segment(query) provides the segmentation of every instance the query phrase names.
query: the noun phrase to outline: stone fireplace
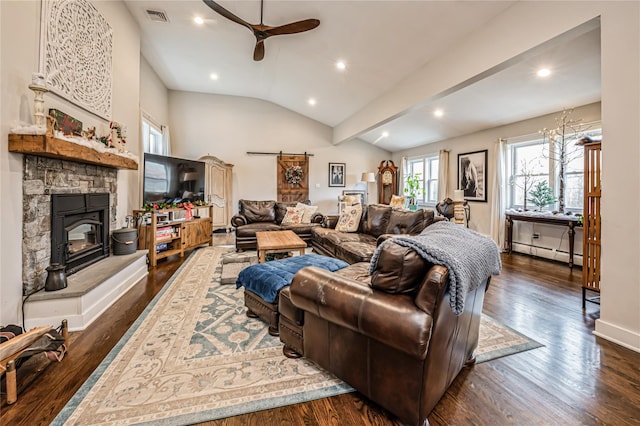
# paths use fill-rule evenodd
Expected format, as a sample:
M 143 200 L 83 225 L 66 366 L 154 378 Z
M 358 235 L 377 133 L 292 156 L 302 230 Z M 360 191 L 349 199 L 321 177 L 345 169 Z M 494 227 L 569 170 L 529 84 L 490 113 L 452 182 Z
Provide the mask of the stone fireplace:
M 46 268 L 52 263 L 67 263 L 59 257 L 71 255 L 72 259 L 88 252 L 94 257 L 88 260 L 88 265 L 109 255 L 109 229 L 115 229 L 117 193 L 117 169 L 113 168 L 24 154 L 23 195 L 23 244 L 22 248 L 23 262 L 23 294 L 26 295 L 44 287 L 47 274 Z M 62 228 L 71 228 L 63 232 L 71 231 L 72 245 L 64 245 L 57 248 L 52 246 L 52 195 L 71 194 L 79 195 L 86 208 L 86 200 L 90 199 L 89 208 L 93 213 L 79 211 L 71 214 L 79 214 L 65 224 Z M 76 272 L 85 261 L 75 264 L 70 267 Z M 92 205 L 96 202 L 102 205 L 97 210 Z M 96 242 L 100 240 L 100 248 L 96 247 Z M 101 221 L 105 224 L 101 225 L 95 223 Z M 99 235 L 93 235 L 96 230 Z M 84 235 L 84 239 L 79 236 Z

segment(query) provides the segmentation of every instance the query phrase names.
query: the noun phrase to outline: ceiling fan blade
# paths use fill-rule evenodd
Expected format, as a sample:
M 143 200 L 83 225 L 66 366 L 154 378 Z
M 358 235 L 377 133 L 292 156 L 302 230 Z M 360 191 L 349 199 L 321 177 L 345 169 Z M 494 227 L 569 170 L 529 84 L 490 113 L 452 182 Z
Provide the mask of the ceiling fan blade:
M 255 45 L 254 53 L 253 57 L 254 61 L 260 61 L 264 58 L 265 50 L 264 45 L 264 41 L 262 40 L 257 40 L 256 47 Z
M 269 36 L 276 35 L 281 35 L 298 33 L 308 31 L 313 29 L 319 26 L 320 22 L 318 19 L 305 19 L 307 20 L 298 21 L 293 23 L 287 24 L 281 26 L 268 28 L 263 31 Z
M 203 2 L 213 10 L 224 17 L 234 22 L 244 26 L 248 28 L 253 31 L 252 25 L 230 12 L 215 2 L 211 0 L 203 0 Z

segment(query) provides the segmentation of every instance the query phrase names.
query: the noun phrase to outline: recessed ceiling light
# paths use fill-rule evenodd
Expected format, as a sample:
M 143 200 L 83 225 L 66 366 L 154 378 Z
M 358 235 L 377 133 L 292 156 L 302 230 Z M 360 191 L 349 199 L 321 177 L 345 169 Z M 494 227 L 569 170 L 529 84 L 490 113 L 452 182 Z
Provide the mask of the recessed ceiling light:
M 194 19 L 195 24 L 199 25 L 203 25 L 204 23 L 204 19 L 202 17 L 198 16 L 197 15 Z
M 217 75 L 219 74 L 213 73 L 210 74 L 210 79 L 213 80 L 218 80 L 219 76 Z
M 537 71 L 537 76 L 540 77 L 547 77 L 551 74 L 551 70 L 547 68 L 542 68 Z
M 315 98 L 309 98 L 308 100 L 308 104 L 311 106 L 315 106 L 317 102 Z
M 444 115 L 444 111 L 441 109 L 435 109 L 433 113 L 435 117 L 442 117 Z
M 338 70 L 340 71 L 344 71 L 346 68 L 346 63 L 342 60 L 338 60 L 335 65 Z
M 389 136 L 389 132 L 387 131 L 383 131 L 379 137 L 375 140 L 373 141 L 373 145 L 377 144 L 379 142 L 383 139 L 387 138 Z

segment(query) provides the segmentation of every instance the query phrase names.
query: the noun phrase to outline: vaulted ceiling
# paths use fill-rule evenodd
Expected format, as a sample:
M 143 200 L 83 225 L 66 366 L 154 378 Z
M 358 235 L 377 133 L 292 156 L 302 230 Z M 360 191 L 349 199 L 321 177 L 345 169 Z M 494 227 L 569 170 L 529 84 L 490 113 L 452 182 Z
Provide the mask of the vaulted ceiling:
M 309 18 L 320 19 L 320 27 L 304 33 L 274 36 L 265 41 L 265 58 L 261 61 L 253 61 L 255 39 L 249 29 L 222 17 L 200 0 L 130 1 L 124 1 L 140 26 L 142 53 L 169 89 L 250 97 L 267 100 L 332 127 L 338 125 L 453 45 L 468 37 L 514 3 L 509 1 L 295 1 L 265 0 L 263 17 L 265 25 L 276 26 Z M 600 100 L 600 38 L 599 27 L 559 42 L 551 41 L 470 84 L 457 88 L 436 100 L 426 101 L 379 127 L 361 134 L 360 138 L 392 152 L 489 128 Z M 260 0 L 237 1 L 222 0 L 217 3 L 246 22 L 260 24 Z M 169 21 L 164 23 L 153 22 L 147 10 L 163 12 Z M 543 80 L 535 77 L 535 71 L 542 66 L 550 68 L 553 74 Z M 336 68 L 337 61 L 344 61 L 346 68 L 341 71 Z M 432 114 L 437 109 L 443 110 L 442 118 Z M 203 19 L 201 26 L 193 22 L 196 16 Z

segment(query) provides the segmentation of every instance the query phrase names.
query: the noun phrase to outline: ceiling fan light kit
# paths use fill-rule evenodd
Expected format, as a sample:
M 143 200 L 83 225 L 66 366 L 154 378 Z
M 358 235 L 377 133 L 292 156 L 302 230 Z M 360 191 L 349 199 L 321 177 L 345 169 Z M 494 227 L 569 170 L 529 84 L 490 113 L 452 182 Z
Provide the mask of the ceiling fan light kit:
M 307 19 L 275 27 L 267 26 L 263 24 L 263 12 L 264 0 L 261 0 L 260 24 L 251 24 L 238 17 L 212 0 L 202 0 L 206 5 L 222 16 L 234 22 L 246 27 L 252 31 L 256 39 L 256 43 L 253 56 L 254 61 L 261 61 L 264 57 L 265 52 L 264 41 L 269 37 L 276 35 L 284 35 L 305 32 L 313 29 L 319 26 L 320 22 L 318 19 Z

